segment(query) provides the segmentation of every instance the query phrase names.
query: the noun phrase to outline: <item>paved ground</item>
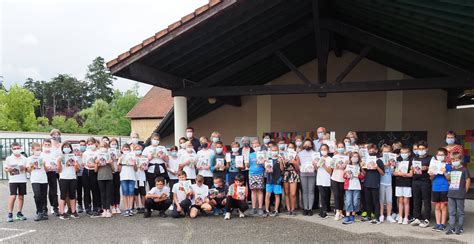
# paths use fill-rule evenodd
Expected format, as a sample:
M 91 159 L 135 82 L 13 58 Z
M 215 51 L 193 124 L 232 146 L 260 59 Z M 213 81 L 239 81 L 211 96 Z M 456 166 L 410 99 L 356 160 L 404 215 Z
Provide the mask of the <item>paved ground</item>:
M 460 241 L 472 241 L 470 222 L 466 229 L 467 233 L 462 236 L 455 236 L 451 239 L 445 239 L 446 235 L 428 230 L 405 226 L 392 225 L 388 228 L 387 224 L 375 226 L 365 223 L 357 223 L 350 226 L 345 226 L 331 219 L 321 220 L 317 216 L 309 217 L 300 216 L 292 217 L 263 218 L 251 217 L 240 219 L 235 216 L 229 221 L 224 221 L 222 217 L 203 217 L 196 219 L 178 219 L 153 217 L 148 219 L 137 216 L 125 218 L 120 216 L 109 219 L 92 219 L 81 214 L 82 219 L 63 221 L 53 217 L 49 221 L 33 222 L 34 204 L 31 191 L 29 191 L 24 212 L 30 219 L 22 222 L 6 223 L 6 201 L 2 201 L 0 212 L 0 242 L 23 242 L 46 243 L 57 242 L 61 243 L 70 242 L 82 242 L 103 243 L 107 242 L 126 243 L 140 243 L 156 242 L 181 243 L 202 242 L 217 243 L 230 242 L 271 243 L 354 243 L 405 243 L 409 242 L 428 243 L 442 243 Z M 8 192 L 6 182 L 0 182 L 0 199 L 6 199 Z M 474 216 L 470 215 L 467 220 Z

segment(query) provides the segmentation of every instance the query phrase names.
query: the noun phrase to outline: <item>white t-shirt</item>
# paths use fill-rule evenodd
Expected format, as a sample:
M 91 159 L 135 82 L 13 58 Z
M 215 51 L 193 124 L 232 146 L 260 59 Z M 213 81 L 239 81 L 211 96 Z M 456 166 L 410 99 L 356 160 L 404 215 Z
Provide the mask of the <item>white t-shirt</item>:
M 164 187 L 161 189 L 156 188 L 158 187 L 154 187 L 147 193 L 149 194 L 160 195 L 164 193 L 165 194 L 169 197 L 170 195 L 170 188 L 166 186 L 162 186 Z
M 186 199 L 186 193 L 182 190 L 179 189 L 180 185 L 179 181 L 178 183 L 174 184 L 172 190 L 173 194 L 177 194 L 176 195 L 178 202 L 180 202 Z M 191 188 L 192 190 L 192 187 Z
M 135 181 L 137 180 L 136 173 L 133 166 L 129 165 L 122 165 L 121 167 L 120 178 L 121 182 L 123 180 L 131 180 Z M 126 155 L 122 155 L 122 160 L 126 160 Z
M 43 159 L 46 166 L 48 172 L 52 171 L 55 172 L 57 171 L 57 159 L 59 158 L 51 153 L 47 153 L 43 152 L 40 155 L 40 157 Z
M 7 166 L 11 168 L 16 168 L 15 173 L 9 173 L 9 183 L 27 183 L 26 172 L 24 168 L 22 172 L 19 170 L 21 166 L 26 168 L 27 164 L 27 159 L 22 155 L 20 155 L 20 157 L 13 156 L 15 155 L 11 155 L 6 158 L 5 164 L 4 166 L 4 170 Z
M 75 179 L 77 178 L 75 168 L 74 166 L 67 166 L 64 161 L 66 160 L 64 159 L 66 158 L 62 157 L 62 170 L 59 174 L 59 178 L 62 179 Z M 74 157 L 74 158 L 76 161 L 78 160 Z
M 178 157 L 174 158 L 170 156 L 168 165 L 170 169 L 177 173 L 177 172 L 179 168 L 179 159 Z M 178 179 L 177 175 L 176 174 L 172 174 L 169 172 L 168 171 L 168 175 L 170 179 Z
M 321 167 L 319 167 L 317 171 L 317 175 L 316 184 L 318 186 L 330 187 L 331 185 L 331 176 L 327 171 L 327 170 Z M 321 157 L 321 160 L 324 160 L 325 162 L 326 167 L 330 168 L 333 162 L 332 158 L 328 156 L 326 157 Z
M 30 156 L 27 161 L 27 166 L 30 167 L 34 164 L 35 164 L 35 169 L 32 170 L 30 174 L 30 179 L 31 183 L 39 183 L 41 184 L 48 183 L 46 172 L 44 168 L 44 163 L 43 159 L 39 156 Z
M 215 152 L 213 150 L 209 149 L 206 149 L 198 151 L 197 155 L 198 159 L 198 163 L 201 160 L 206 161 L 209 166 L 211 165 L 211 158 L 215 156 Z M 212 172 L 209 167 L 209 169 L 199 169 L 199 174 L 205 177 L 213 177 L 213 173 Z
M 89 168 L 87 165 L 89 161 L 95 163 L 96 160 L 99 154 L 99 150 L 91 151 L 92 150 L 87 150 L 83 153 L 82 157 L 83 163 L 84 164 L 86 169 L 90 170 L 94 170 L 94 168 Z
M 209 189 L 207 185 L 203 184 L 200 186 L 196 185 L 198 184 L 194 184 L 191 186 L 194 193 L 194 196 L 192 200 L 192 204 L 195 204 L 196 199 L 201 199 L 201 203 L 202 202 L 204 201 L 207 196 L 208 198 Z
M 147 158 L 150 154 L 151 155 L 153 156 L 151 160 L 149 162 L 149 166 L 147 172 L 149 173 L 153 173 L 155 172 L 155 168 L 157 164 L 164 164 L 164 161 L 156 156 L 157 150 L 157 146 L 150 145 L 144 149 L 142 155 L 146 156 Z M 160 173 L 164 172 L 164 170 L 160 168 Z
M 194 159 L 194 163 L 191 163 L 191 164 L 184 167 L 183 170 L 184 171 L 186 172 L 187 178 L 188 179 L 195 179 L 196 177 L 196 172 L 195 165 L 197 162 L 197 157 L 196 153 L 193 152 L 191 153 L 186 152 L 182 154 L 181 155 L 179 160 L 180 164 L 181 164 L 188 160 L 192 158 Z

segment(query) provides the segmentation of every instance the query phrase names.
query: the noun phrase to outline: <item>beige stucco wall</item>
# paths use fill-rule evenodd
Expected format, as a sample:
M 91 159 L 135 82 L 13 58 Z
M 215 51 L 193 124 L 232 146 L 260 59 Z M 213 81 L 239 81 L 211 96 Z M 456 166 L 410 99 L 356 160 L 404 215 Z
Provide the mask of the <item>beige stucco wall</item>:
M 209 136 L 212 131 L 217 130 L 221 132 L 224 143 L 230 144 L 236 136 L 247 135 L 254 135 L 261 136 L 262 132 L 267 129 L 274 131 L 314 131 L 319 126 L 323 126 L 330 130 L 335 131 L 337 139 L 342 139 L 348 130 L 365 131 L 404 130 L 427 130 L 431 150 L 443 145 L 444 139 L 444 132 L 448 129 L 474 129 L 474 109 L 448 110 L 446 104 L 446 92 L 442 90 L 421 90 L 416 91 L 376 92 L 327 94 L 327 97 L 321 98 L 316 94 L 294 95 L 250 96 L 242 97 L 242 107 L 234 107 L 226 105 L 188 124 L 195 128 L 197 136 Z M 394 79 L 409 78 L 407 76 L 377 63 L 364 58 L 342 82 Z M 328 82 L 333 82 L 339 73 L 351 62 L 355 55 L 346 51 L 341 59 L 330 54 L 329 61 Z M 298 68 L 299 70 L 312 80 L 316 80 L 317 74 L 317 62 L 314 60 Z M 282 84 L 303 83 L 291 71 L 274 80 L 270 84 Z M 166 144 L 173 144 L 173 134 L 162 140 Z
M 131 119 L 131 131 L 139 132 L 140 140 L 146 140 L 153 132 L 157 127 L 161 121 L 163 119 Z

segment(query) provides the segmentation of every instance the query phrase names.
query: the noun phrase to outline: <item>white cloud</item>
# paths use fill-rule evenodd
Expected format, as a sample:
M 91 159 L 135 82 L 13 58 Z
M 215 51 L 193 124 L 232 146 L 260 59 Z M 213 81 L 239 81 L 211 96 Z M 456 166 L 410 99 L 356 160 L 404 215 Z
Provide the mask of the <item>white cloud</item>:
M 24 45 L 33 46 L 37 46 L 39 44 L 39 40 L 34 34 L 30 33 L 28 33 L 21 37 L 20 42 L 20 44 Z

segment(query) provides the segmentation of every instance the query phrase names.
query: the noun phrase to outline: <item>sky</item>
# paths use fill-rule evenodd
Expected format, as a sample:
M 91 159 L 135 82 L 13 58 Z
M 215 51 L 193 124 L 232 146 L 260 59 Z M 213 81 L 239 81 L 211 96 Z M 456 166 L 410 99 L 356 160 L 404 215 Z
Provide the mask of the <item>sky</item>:
M 28 77 L 37 80 L 48 80 L 60 73 L 73 75 L 79 79 L 84 79 L 88 65 L 98 56 L 102 56 L 105 60 L 109 61 L 186 15 L 208 2 L 207 0 L 72 0 L 0 0 L 0 76 L 7 88 L 14 84 L 22 84 Z M 135 82 L 130 80 L 119 78 L 114 82 L 114 87 L 123 91 L 132 87 Z M 139 82 L 140 87 L 139 92 L 143 96 L 152 86 Z

